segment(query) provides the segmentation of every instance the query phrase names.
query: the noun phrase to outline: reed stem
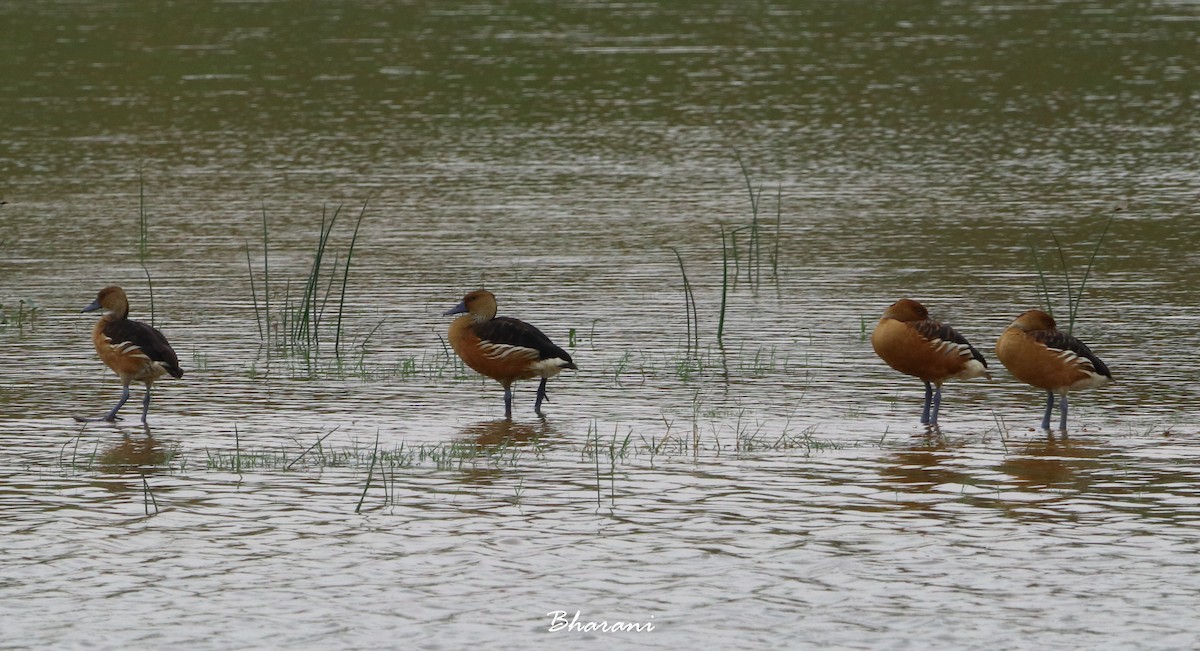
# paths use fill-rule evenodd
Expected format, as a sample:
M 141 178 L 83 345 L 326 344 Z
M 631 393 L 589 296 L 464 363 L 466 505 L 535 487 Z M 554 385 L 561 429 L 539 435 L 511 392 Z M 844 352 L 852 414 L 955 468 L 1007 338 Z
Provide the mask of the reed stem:
M 262 206 L 262 222 L 263 244 L 264 257 L 263 262 L 264 272 L 263 276 L 264 290 L 264 319 L 266 336 L 264 340 L 267 346 L 268 361 L 269 359 L 271 344 L 271 320 L 270 297 L 269 268 L 268 225 L 265 203 Z
M 342 333 L 342 323 L 348 275 L 360 228 L 367 208 L 368 202 L 364 201 L 359 217 L 356 223 L 354 231 L 349 247 L 343 273 L 336 324 L 334 350 L 335 357 L 339 357 L 340 353 L 340 341 Z
M 720 226 L 722 242 L 722 288 L 717 335 L 718 346 L 723 346 L 723 338 L 724 324 L 726 313 L 728 290 L 728 252 L 726 244 L 726 236 L 724 224 Z
M 373 475 L 373 470 L 376 464 L 378 456 L 379 434 L 379 430 L 377 429 L 376 439 L 368 471 L 368 476 L 358 503 L 355 510 L 356 514 L 360 513 L 365 498 L 370 486 Z
M 676 256 L 680 268 L 684 286 L 685 302 L 685 312 L 687 316 L 688 334 L 688 342 L 687 346 L 698 355 L 699 347 L 699 331 L 698 314 L 695 303 L 694 296 L 681 255 L 675 247 L 670 247 Z

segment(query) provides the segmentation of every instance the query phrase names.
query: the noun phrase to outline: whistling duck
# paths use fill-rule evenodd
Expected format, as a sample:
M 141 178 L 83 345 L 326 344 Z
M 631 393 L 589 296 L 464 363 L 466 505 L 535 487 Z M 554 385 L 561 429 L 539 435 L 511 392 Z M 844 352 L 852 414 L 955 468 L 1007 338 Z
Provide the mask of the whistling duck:
M 146 385 L 141 422 L 146 423 L 151 394 L 151 384 L 165 373 L 180 379 L 183 373 L 176 354 L 162 333 L 148 324 L 128 319 L 129 303 L 121 286 L 109 286 L 99 291 L 96 299 L 81 312 L 88 312 L 103 309 L 108 312 L 97 321 L 93 331 L 93 342 L 100 359 L 122 379 L 123 391 L 120 400 L 101 420 L 116 421 L 118 412 L 130 396 L 130 384 L 136 380 Z
M 918 302 L 910 299 L 901 299 L 887 309 L 874 330 L 871 338 L 872 346 L 879 357 L 895 370 L 921 379 L 925 386 L 925 398 L 921 424 L 936 425 L 941 401 L 941 385 L 948 379 L 968 379 L 978 377 L 989 377 L 986 360 L 965 338 L 948 325 L 929 319 L 928 310 Z
M 462 314 L 449 326 L 449 340 L 454 350 L 466 365 L 483 375 L 496 380 L 504 387 L 505 417 L 511 420 L 512 382 L 541 377 L 534 409 L 536 414 L 542 417 L 541 406 L 543 399 L 548 400 L 546 393 L 547 380 L 565 369 L 577 369 L 570 355 L 557 346 L 544 334 L 532 325 L 516 319 L 496 316 L 498 305 L 493 294 L 485 290 L 469 292 L 459 304 L 443 315 Z
M 1048 313 L 1038 310 L 1030 310 L 1018 316 L 997 341 L 996 353 L 1002 364 L 1020 381 L 1047 391 L 1047 405 L 1041 425 L 1043 430 L 1050 431 L 1050 420 L 1056 394 L 1061 396 L 1060 413 L 1060 428 L 1065 434 L 1068 411 L 1068 391 L 1100 386 L 1114 380 L 1110 370 L 1083 342 L 1068 334 L 1057 330 L 1055 321 Z

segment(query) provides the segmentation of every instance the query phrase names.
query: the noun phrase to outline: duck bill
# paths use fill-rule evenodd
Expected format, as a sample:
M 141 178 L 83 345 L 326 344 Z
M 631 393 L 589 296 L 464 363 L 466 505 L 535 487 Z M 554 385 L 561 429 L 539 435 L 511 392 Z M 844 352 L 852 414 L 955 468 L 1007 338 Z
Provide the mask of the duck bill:
M 465 301 L 461 302 L 453 308 L 443 313 L 443 316 L 448 316 L 450 315 L 467 313 L 468 311 Z

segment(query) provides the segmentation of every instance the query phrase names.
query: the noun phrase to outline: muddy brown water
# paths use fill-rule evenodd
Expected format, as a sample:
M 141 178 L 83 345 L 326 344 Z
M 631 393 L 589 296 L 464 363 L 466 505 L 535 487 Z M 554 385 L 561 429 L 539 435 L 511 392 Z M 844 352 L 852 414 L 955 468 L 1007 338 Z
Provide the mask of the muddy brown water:
M 0 515 L 0 629 L 12 647 L 356 648 L 493 646 L 710 648 L 1192 648 L 1198 644 L 1200 513 L 1197 411 L 1197 146 L 1195 8 L 1187 3 L 922 4 L 887 7 L 855 3 L 485 3 L 461 7 L 227 2 L 137 8 L 107 3 L 0 3 L 3 137 L 0 145 Z M 1041 303 L 1031 243 L 1049 267 L 1057 316 L 1067 312 L 1051 231 L 1064 246 L 1076 288 L 1101 229 L 1112 214 L 1074 329 L 1111 366 L 1118 383 L 1074 396 L 1069 439 L 1038 433 L 1043 396 L 1014 382 L 994 360 L 993 341 L 1017 313 Z M 533 322 L 572 353 L 581 370 L 551 381 L 545 421 L 531 414 L 535 384 L 517 386 L 514 423 L 502 422 L 501 390 L 446 357 L 444 311 L 480 285 L 498 295 L 501 313 Z M 921 383 L 895 374 L 873 356 L 867 336 L 884 307 L 903 295 L 919 299 L 985 351 L 995 379 L 947 385 L 939 434 L 919 426 Z M 136 318 L 153 319 L 177 348 L 187 376 L 157 386 L 148 432 L 136 425 L 138 391 L 119 425 L 74 423 L 111 407 L 120 387 L 89 347 L 94 316 L 78 313 L 109 282 L 128 289 Z M 338 213 L 325 264 L 344 265 L 356 219 L 363 216 L 346 287 L 339 357 L 332 353 L 337 277 L 314 359 L 263 346 L 253 296 L 263 302 L 262 218 L 266 215 L 274 328 L 283 328 L 278 306 L 302 292 L 323 217 Z M 587 622 L 653 623 L 652 632 L 550 631 L 557 610 Z M 716 340 L 722 291 L 722 234 L 736 233 L 722 344 Z M 673 247 L 683 261 L 696 301 L 700 350 L 689 350 L 684 287 Z M 759 263 L 750 258 L 751 202 L 739 155 L 759 196 Z M 139 259 L 139 210 L 146 215 L 146 259 Z

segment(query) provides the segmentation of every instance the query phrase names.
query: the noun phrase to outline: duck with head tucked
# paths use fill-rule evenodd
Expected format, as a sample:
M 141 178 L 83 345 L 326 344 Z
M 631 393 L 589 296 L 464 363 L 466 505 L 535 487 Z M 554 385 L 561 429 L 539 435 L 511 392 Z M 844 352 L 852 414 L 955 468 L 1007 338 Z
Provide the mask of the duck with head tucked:
M 996 345 L 997 357 L 1017 380 L 1047 391 L 1047 402 L 1041 425 L 1042 430 L 1050 431 L 1050 421 L 1056 395 L 1060 396 L 1060 429 L 1065 435 L 1068 412 L 1068 393 L 1073 390 L 1100 386 L 1114 381 L 1111 371 L 1082 341 L 1057 329 L 1055 320 L 1048 314 L 1040 310 L 1030 310 L 1020 314 L 1002 334 Z
M 921 423 L 931 426 L 937 425 L 943 383 L 949 379 L 989 378 L 986 360 L 964 337 L 947 324 L 929 318 L 929 312 L 921 303 L 910 299 L 901 299 L 889 307 L 884 313 L 871 336 L 872 346 L 879 357 L 895 370 L 922 379 L 925 387 L 925 397 Z

